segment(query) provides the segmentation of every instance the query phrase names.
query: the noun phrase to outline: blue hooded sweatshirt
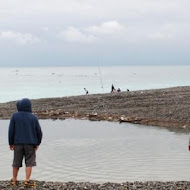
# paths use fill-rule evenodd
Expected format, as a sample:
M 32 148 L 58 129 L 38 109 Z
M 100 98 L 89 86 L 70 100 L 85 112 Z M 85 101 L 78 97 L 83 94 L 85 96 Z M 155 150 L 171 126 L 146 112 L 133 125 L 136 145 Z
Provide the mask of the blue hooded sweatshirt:
M 14 113 L 11 118 L 9 126 L 8 136 L 9 140 L 9 145 L 22 144 L 40 145 L 42 138 L 42 133 L 40 125 L 37 118 L 32 112 L 31 106 L 31 102 L 29 99 L 25 98 L 18 102 L 17 101 L 17 106 L 18 112 Z

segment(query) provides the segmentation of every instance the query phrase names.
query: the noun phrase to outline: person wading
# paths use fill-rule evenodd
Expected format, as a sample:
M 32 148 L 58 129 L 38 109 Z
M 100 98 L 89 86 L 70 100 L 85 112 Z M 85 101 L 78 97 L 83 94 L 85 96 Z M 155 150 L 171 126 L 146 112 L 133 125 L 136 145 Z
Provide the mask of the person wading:
M 19 170 L 19 168 L 23 166 L 22 165 L 23 158 L 25 158 L 26 171 L 26 178 L 24 182 L 24 187 L 34 187 L 35 183 L 31 181 L 30 180 L 31 175 L 33 166 L 36 166 L 36 152 L 41 142 L 42 138 L 42 134 L 41 127 L 38 120 L 36 116 L 32 113 L 31 102 L 28 98 L 24 98 L 17 103 L 17 106 L 18 112 L 14 113 L 11 118 L 10 121 L 8 135 L 9 144 L 10 150 L 14 151 L 13 165 L 12 163 L 13 169 L 13 177 L 11 181 L 11 185 L 13 186 L 17 186 L 18 182 L 17 181 L 17 177 Z

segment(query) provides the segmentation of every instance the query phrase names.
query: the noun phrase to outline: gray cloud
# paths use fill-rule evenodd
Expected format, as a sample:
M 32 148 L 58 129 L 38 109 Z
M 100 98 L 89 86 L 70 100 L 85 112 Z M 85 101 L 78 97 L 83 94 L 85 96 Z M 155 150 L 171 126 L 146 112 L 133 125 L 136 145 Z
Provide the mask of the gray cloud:
M 164 48 L 164 57 L 168 56 L 167 52 L 175 51 L 175 57 L 179 54 L 184 58 L 189 54 L 190 32 L 190 14 L 189 10 L 190 4 L 189 0 L 106 0 L 34 0 L 30 1 L 22 0 L 0 0 L 0 50 L 6 52 L 13 51 L 11 45 L 15 44 L 19 47 L 14 49 L 15 55 L 22 55 L 23 48 L 27 52 L 25 56 L 29 59 L 33 56 L 32 53 L 37 54 L 37 57 L 44 61 L 51 51 L 51 57 L 61 57 L 59 61 L 62 63 L 61 59 L 64 52 L 64 57 L 76 55 L 82 57 L 82 52 L 85 57 L 87 53 L 96 57 L 101 53 L 107 60 L 110 55 L 117 54 L 123 62 L 131 56 L 133 61 L 137 52 L 153 52 L 150 54 L 143 53 L 143 60 L 149 59 L 151 55 L 161 57 Z M 3 55 L 5 60 L 9 60 L 9 56 Z M 186 52 L 184 57 L 180 52 Z M 35 44 L 35 51 L 31 48 Z M 135 56 L 132 56 L 133 51 Z

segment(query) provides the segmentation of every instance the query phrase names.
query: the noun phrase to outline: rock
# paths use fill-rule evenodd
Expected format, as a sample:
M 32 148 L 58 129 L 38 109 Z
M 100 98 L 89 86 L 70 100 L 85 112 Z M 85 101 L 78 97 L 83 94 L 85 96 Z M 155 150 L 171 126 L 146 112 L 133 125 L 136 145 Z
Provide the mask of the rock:
M 114 119 L 112 117 L 108 117 L 108 121 L 112 121 Z

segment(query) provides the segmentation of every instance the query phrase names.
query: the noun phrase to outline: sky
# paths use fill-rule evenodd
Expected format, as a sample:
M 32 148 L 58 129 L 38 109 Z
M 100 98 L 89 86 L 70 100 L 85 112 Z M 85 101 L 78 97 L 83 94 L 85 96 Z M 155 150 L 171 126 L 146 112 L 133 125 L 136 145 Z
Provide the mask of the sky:
M 95 66 L 100 65 L 104 66 L 111 65 L 190 65 L 190 0 L 34 0 L 30 1 L 22 0 L 0 0 L 0 66 L 4 67 L 47 66 Z

